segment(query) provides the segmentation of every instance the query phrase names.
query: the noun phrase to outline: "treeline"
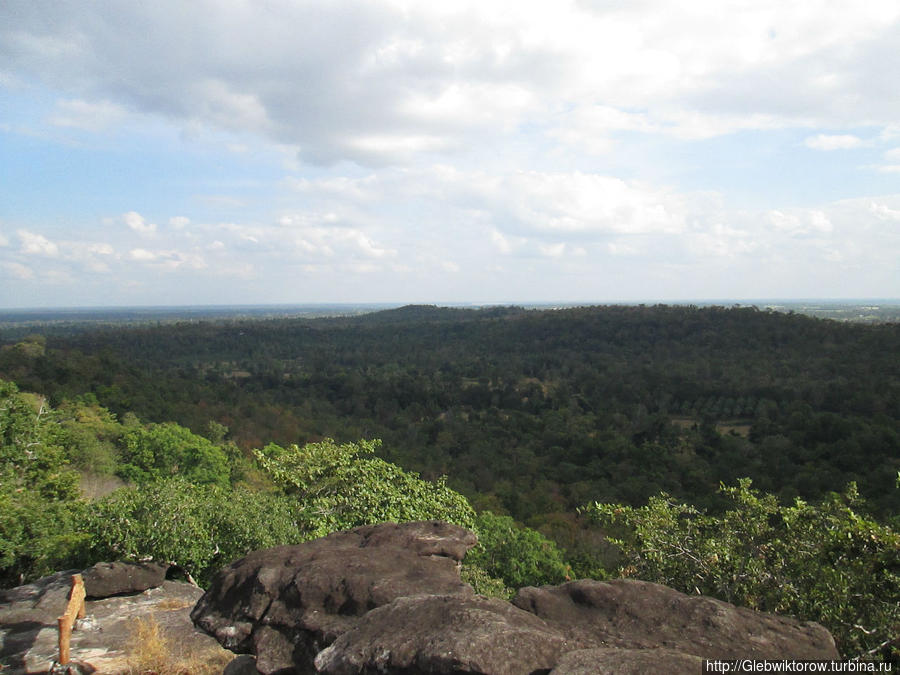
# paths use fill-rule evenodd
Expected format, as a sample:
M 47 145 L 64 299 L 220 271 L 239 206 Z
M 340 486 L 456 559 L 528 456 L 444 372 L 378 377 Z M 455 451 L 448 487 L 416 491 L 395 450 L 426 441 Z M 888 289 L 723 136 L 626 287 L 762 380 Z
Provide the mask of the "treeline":
M 152 559 L 173 564 L 175 572 L 204 585 L 216 570 L 255 549 L 300 542 L 366 523 L 434 519 L 457 523 L 478 533 L 479 545 L 466 556 L 461 575 L 480 593 L 508 597 L 516 587 L 560 582 L 573 577 L 635 576 L 691 592 L 699 591 L 756 609 L 788 613 L 822 622 L 832 630 L 844 655 L 895 660 L 900 617 L 900 535 L 892 527 L 864 517 L 854 486 L 816 506 L 800 502 L 785 507 L 773 496 L 751 489 L 749 479 L 721 491 L 733 506 L 719 515 L 707 514 L 660 494 L 640 508 L 591 501 L 581 511 L 603 554 L 591 558 L 566 552 L 535 530 L 487 510 L 478 512 L 442 479 L 430 482 L 374 455 L 379 441 L 337 443 L 331 439 L 285 447 L 272 443 L 244 454 L 228 439 L 228 428 L 212 422 L 202 437 L 173 422 L 145 423 L 131 412 L 116 416 L 89 397 L 62 401 L 54 408 L 39 394 L 20 392 L 13 383 L 0 380 L 0 587 L 19 584 L 58 569 L 83 567 L 98 561 Z
M 0 352 L 0 374 L 57 402 L 87 394 L 120 416 L 129 410 L 152 422 L 171 420 L 199 432 L 212 421 L 230 428 L 232 441 L 244 452 L 269 442 L 300 444 L 331 436 L 341 442 L 378 436 L 386 441 L 380 455 L 433 479 L 443 474 L 476 505 L 509 515 L 573 545 L 580 537 L 572 511 L 591 498 L 637 505 L 662 490 L 702 507 L 726 508 L 717 486 L 743 476 L 783 499 L 817 499 L 855 480 L 874 513 L 887 517 L 900 512 L 900 498 L 893 486 L 900 454 L 900 326 L 848 324 L 746 308 L 612 307 L 535 311 L 512 307 L 478 310 L 408 307 L 352 318 L 188 323 L 33 338 L 4 346 Z

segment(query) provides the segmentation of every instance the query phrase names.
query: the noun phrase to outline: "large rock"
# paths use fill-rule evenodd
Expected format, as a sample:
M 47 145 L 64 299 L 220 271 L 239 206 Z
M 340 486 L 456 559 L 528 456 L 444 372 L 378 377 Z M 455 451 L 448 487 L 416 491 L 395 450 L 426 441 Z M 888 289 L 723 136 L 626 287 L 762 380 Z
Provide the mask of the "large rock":
M 221 648 L 213 638 L 193 628 L 188 614 L 201 594 L 201 590 L 186 583 L 163 581 L 160 586 L 129 596 L 120 595 L 98 600 L 88 600 L 85 604 L 86 618 L 77 622 L 71 638 L 71 659 L 85 672 L 117 673 L 129 668 L 130 651 L 137 647 L 134 637 L 137 620 L 154 621 L 159 627 L 159 633 L 175 656 L 186 655 L 201 662 L 220 662 L 224 665 L 234 656 Z M 28 673 L 47 673 L 58 656 L 58 637 L 57 618 L 65 610 L 71 588 L 71 575 L 80 570 L 68 570 L 41 579 L 31 584 L 0 592 L 0 664 L 3 675 L 20 675 Z
M 562 657 L 549 675 L 644 675 L 648 673 L 664 673 L 668 675 L 696 675 L 702 672 L 704 659 L 670 649 L 634 649 L 597 648 L 567 652 Z
M 753 611 L 703 596 L 689 596 L 662 585 L 633 580 L 617 580 L 606 582 L 583 580 L 552 587 L 522 588 L 512 601 L 516 606 L 533 613 L 561 631 L 574 643 L 587 647 L 613 647 L 623 649 L 646 649 L 665 648 L 709 659 L 839 659 L 831 634 L 819 624 Z
M 516 608 L 504 601 L 482 597 L 438 596 L 402 597 L 369 613 L 315 658 L 316 670 L 331 675 L 373 675 L 387 673 L 478 673 L 494 675 L 515 675 L 537 671 L 547 672 L 570 647 L 563 635 L 535 616 Z
M 216 637 L 222 645 L 236 652 L 256 654 L 258 670 L 265 674 L 280 672 L 313 672 L 313 660 L 318 653 L 356 625 L 362 615 L 397 599 L 418 594 L 473 596 L 471 588 L 460 580 L 458 566 L 466 551 L 477 543 L 474 535 L 460 527 L 440 522 L 419 522 L 361 527 L 295 546 L 284 546 L 253 553 L 220 571 L 191 614 L 194 623 Z
M 113 596 L 138 593 L 162 585 L 170 565 L 157 562 L 139 562 L 135 563 L 125 562 L 100 562 L 82 572 L 87 598 L 104 598 Z

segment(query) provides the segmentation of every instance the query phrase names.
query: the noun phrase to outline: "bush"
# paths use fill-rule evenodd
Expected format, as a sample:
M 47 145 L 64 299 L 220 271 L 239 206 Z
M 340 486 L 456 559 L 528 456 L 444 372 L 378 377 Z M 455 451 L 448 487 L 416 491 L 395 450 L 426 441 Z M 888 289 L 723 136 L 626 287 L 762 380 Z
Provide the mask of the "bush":
M 433 483 L 423 480 L 415 472 L 408 472 L 379 458 L 361 456 L 372 454 L 381 442 L 377 440 L 338 445 L 330 438 L 321 442 L 283 448 L 271 443 L 263 451 L 254 451 L 259 464 L 286 493 L 296 498 L 306 512 L 315 516 L 309 536 L 323 536 L 333 531 L 382 522 L 400 522 L 422 520 L 442 520 L 472 529 L 474 525 L 474 513 L 465 497 L 449 488 L 443 479 Z
M 180 477 L 143 485 L 123 488 L 90 505 L 81 525 L 89 538 L 90 555 L 93 560 L 139 560 L 148 558 L 177 565 L 188 576 L 202 585 L 220 568 L 254 550 L 303 541 L 310 524 L 299 522 L 294 502 L 284 496 L 253 492 L 245 488 L 229 489 L 213 485 L 194 485 Z
M 188 429 L 174 423 L 166 423 L 128 429 L 124 436 L 124 445 L 119 475 L 126 480 L 135 483 L 145 483 L 178 475 L 197 484 L 215 484 L 223 487 L 230 484 L 229 457 L 223 449 L 202 436 L 194 434 Z
M 735 507 L 719 516 L 705 514 L 692 507 L 672 501 L 665 493 L 649 500 L 648 505 L 638 508 L 614 504 L 593 504 L 585 510 L 609 528 L 625 559 L 618 573 L 668 585 L 688 593 L 702 593 L 763 611 L 785 613 L 822 623 L 831 631 L 844 657 L 879 655 L 889 657 L 890 648 L 900 649 L 900 532 L 860 515 L 861 501 L 853 483 L 843 495 L 834 494 L 817 506 L 797 499 L 793 506 L 781 506 L 775 496 L 752 490 L 750 479 L 742 479 L 736 487 L 721 487 L 721 491 L 733 500 Z
M 555 544 L 533 529 L 525 527 L 519 527 L 511 517 L 496 515 L 486 510 L 476 517 L 475 530 L 479 538 L 479 544 L 467 554 L 464 563 L 482 568 L 490 576 L 500 579 L 507 585 L 515 589 L 531 585 L 557 584 L 567 580 L 569 569 Z

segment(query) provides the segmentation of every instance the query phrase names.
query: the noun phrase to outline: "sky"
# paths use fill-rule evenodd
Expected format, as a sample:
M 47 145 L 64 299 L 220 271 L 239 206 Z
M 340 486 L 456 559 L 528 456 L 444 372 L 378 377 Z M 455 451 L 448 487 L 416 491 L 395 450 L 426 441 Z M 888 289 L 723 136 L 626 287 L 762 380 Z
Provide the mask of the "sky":
M 1 0 L 0 5 L 0 308 L 355 302 L 620 302 L 771 298 L 900 298 L 900 4 L 894 0 L 690 0 L 416 1 L 404 0 L 153 0 Z

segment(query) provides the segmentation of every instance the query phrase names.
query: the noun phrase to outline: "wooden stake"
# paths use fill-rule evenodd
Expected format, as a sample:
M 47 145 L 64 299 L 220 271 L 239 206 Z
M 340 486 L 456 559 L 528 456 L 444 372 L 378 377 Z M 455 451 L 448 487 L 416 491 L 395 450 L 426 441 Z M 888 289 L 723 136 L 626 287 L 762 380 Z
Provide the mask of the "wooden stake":
M 69 661 L 71 632 L 76 618 L 85 618 L 85 598 L 86 594 L 81 574 L 74 574 L 71 580 L 72 586 L 68 603 L 64 614 L 58 618 L 59 640 L 59 655 L 58 664 L 67 665 Z

